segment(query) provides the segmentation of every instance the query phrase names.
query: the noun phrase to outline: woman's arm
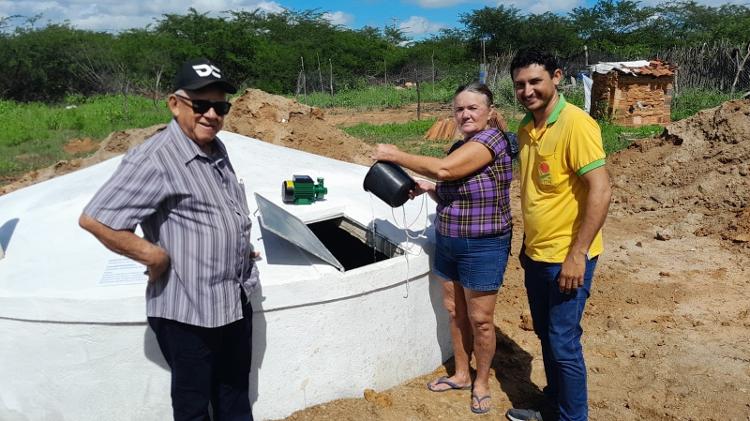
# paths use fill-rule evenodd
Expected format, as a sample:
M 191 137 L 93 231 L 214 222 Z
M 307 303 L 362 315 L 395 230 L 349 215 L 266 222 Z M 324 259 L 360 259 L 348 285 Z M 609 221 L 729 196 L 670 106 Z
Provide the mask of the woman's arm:
M 412 154 L 399 150 L 395 145 L 385 144 L 378 144 L 372 156 L 374 160 L 390 161 L 424 176 L 442 181 L 458 180 L 472 174 L 492 162 L 494 158 L 493 154 L 488 147 L 477 142 L 469 141 L 444 158 L 438 158 Z

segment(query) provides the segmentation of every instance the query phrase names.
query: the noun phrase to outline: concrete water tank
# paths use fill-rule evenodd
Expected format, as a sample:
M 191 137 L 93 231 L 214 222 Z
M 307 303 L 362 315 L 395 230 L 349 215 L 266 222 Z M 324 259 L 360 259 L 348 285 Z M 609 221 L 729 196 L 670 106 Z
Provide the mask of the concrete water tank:
M 395 210 L 362 190 L 362 181 L 368 168 L 273 145 L 228 132 L 221 133 L 237 173 L 246 186 L 250 210 L 256 210 L 255 192 L 308 226 L 343 266 L 339 268 L 269 230 L 253 213 L 253 243 L 263 256 L 258 262 L 262 282 L 251 298 L 254 306 L 251 394 L 256 419 L 279 419 L 306 407 L 339 398 L 360 397 L 366 388 L 382 390 L 429 372 L 451 356 L 446 314 L 442 308 L 439 284 L 429 276 L 432 227 L 428 227 L 425 238 L 409 239 L 403 229 L 404 222 L 410 223 L 410 236 L 416 236 L 434 216 L 434 204 L 426 205 L 429 218 L 419 214 L 421 198 Z M 170 419 L 169 374 L 154 337 L 146 323 L 143 267 L 112 253 L 77 226 L 77 218 L 86 203 L 120 163 L 116 158 L 0 197 L 0 244 L 6 256 L 0 260 L 0 415 L 1 420 L 95 420 Z M 324 178 L 329 191 L 326 199 L 307 206 L 284 205 L 278 184 L 295 173 Z

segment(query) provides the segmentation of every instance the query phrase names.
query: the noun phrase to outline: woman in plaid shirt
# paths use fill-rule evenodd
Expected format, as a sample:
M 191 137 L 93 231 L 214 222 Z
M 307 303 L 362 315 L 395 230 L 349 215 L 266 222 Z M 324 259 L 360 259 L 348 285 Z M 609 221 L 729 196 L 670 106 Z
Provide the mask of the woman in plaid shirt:
M 453 99 L 454 117 L 464 138 L 454 143 L 445 157 L 439 158 L 409 154 L 392 145 L 378 144 L 372 159 L 393 162 L 438 182 L 418 180 L 411 197 L 426 193 L 437 203 L 435 258 L 432 271 L 442 280 L 444 305 L 450 316 L 450 327 L 456 366 L 454 376 L 437 378 L 426 385 L 431 391 L 438 392 L 459 389 L 471 389 L 471 411 L 477 413 L 485 413 L 490 410 L 489 378 L 491 361 L 494 355 L 496 342 L 493 318 L 496 296 L 502 282 L 510 249 L 512 224 L 509 191 L 512 175 L 512 161 L 509 142 L 501 128 L 494 127 L 495 113 L 492 93 L 486 85 L 475 82 L 457 89 Z M 476 378 L 471 382 L 470 363 L 472 351 L 476 362 Z

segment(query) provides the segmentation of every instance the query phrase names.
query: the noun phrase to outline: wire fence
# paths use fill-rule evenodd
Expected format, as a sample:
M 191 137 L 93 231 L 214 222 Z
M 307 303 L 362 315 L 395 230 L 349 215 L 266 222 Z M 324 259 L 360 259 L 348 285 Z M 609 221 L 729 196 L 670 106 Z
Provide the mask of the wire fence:
M 484 77 L 487 84 L 495 93 L 497 103 L 515 104 L 514 92 L 510 78 L 509 68 L 516 51 L 511 50 L 488 55 L 484 65 L 478 62 L 459 66 L 427 60 L 417 61 L 396 69 L 373 69 L 370 73 L 359 75 L 336 75 L 330 66 L 316 66 L 308 69 L 300 68 L 298 73 L 296 95 L 303 98 L 316 93 L 331 95 L 330 105 L 346 106 L 351 101 L 346 96 L 347 91 L 367 89 L 377 87 L 388 87 L 414 90 L 417 84 L 426 85 L 427 92 L 421 91 L 423 101 L 436 101 L 445 99 L 445 92 L 433 95 L 437 86 L 448 81 L 456 86 L 443 86 L 443 90 L 454 88 L 459 84 Z M 581 73 L 590 73 L 590 67 L 596 63 L 658 58 L 676 66 L 674 89 L 675 96 L 679 96 L 683 90 L 702 90 L 732 94 L 750 91 L 750 46 L 733 45 L 727 42 L 717 42 L 696 47 L 684 47 L 658 52 L 649 57 L 627 57 L 609 52 L 588 49 L 571 56 L 558 58 L 565 76 L 563 85 L 575 85 Z M 384 99 L 386 103 L 392 100 Z

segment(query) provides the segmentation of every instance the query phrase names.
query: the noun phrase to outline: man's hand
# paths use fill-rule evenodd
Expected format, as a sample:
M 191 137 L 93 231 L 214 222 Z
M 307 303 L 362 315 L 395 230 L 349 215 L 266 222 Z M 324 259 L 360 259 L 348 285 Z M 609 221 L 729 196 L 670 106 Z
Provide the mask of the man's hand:
M 148 282 L 151 283 L 159 280 L 169 268 L 171 260 L 166 250 L 158 246 L 154 245 L 152 249 L 149 252 L 147 268 L 146 272 L 149 277 Z
M 558 277 L 559 288 L 562 293 L 569 294 L 574 293 L 576 289 L 583 286 L 587 258 L 586 253 L 578 251 L 571 250 L 562 265 L 560 273 Z
M 103 224 L 97 220 L 83 213 L 79 219 L 79 225 L 84 229 L 91 233 L 103 244 L 109 249 L 116 253 L 132 259 L 146 266 L 147 268 L 146 273 L 149 277 L 149 282 L 154 282 L 160 279 L 169 268 L 171 259 L 165 249 L 146 240 L 134 234 L 133 231 L 125 229 L 115 230 Z
M 581 224 L 568 254 L 562 266 L 558 279 L 560 291 L 564 293 L 570 293 L 583 286 L 586 265 L 588 258 L 587 253 L 592 242 L 604 223 L 608 210 L 611 197 L 611 191 L 607 170 L 602 166 L 584 174 L 582 178 L 588 189 L 585 208 Z

